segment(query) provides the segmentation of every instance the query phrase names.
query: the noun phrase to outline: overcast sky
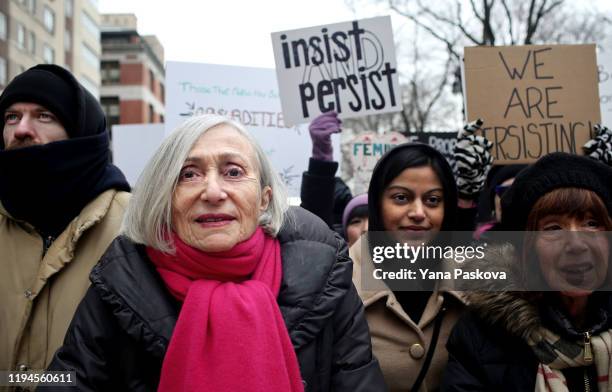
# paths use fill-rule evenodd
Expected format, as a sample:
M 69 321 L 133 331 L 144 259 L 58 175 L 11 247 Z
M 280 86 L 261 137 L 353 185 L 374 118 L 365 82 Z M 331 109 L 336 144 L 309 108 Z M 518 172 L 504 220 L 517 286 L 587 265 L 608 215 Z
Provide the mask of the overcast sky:
M 274 61 L 270 33 L 272 32 L 344 21 L 359 17 L 367 17 L 381 15 L 380 11 L 372 15 L 372 10 L 362 10 L 356 15 L 345 5 L 344 0 L 222 0 L 175 0 L 160 2 L 141 0 L 99 0 L 99 9 L 101 13 L 135 13 L 138 19 L 138 29 L 141 34 L 156 34 L 164 47 L 166 61 L 171 60 L 274 68 Z

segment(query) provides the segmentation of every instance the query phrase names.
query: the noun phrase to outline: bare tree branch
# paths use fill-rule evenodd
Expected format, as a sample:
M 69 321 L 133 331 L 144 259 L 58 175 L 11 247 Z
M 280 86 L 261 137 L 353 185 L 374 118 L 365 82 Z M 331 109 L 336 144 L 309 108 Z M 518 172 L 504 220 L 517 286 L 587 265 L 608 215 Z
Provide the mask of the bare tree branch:
M 514 19 L 511 13 L 508 5 L 506 0 L 501 0 L 501 3 L 504 9 L 506 17 L 507 17 L 508 28 L 508 32 L 510 36 L 510 44 L 515 46 L 516 42 L 516 41 L 513 30 L 513 25 Z
M 415 16 L 409 13 L 404 12 L 400 10 L 390 1 L 391 9 L 403 16 L 411 20 L 416 24 L 428 32 L 433 36 L 445 44 L 449 52 L 451 52 L 456 59 L 460 59 L 461 58 L 460 54 L 456 51 L 453 43 L 446 38 L 437 33 L 435 30 L 419 21 Z
M 420 6 L 421 11 L 435 19 L 439 21 L 455 27 L 459 28 L 462 33 L 470 40 L 475 44 L 479 45 L 483 45 L 483 42 L 474 37 L 472 34 L 467 31 L 461 22 L 461 20 L 458 22 L 452 20 L 435 13 L 428 7 L 422 4 L 420 0 L 417 0 L 417 4 Z

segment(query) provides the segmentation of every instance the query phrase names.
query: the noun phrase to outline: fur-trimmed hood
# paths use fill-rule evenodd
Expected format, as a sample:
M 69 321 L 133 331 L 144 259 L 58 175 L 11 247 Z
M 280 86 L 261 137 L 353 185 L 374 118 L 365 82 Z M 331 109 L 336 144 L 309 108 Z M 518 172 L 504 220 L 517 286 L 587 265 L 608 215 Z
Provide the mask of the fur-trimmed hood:
M 542 326 L 551 327 L 558 332 L 575 337 L 580 337 L 583 333 L 576 330 L 564 313 L 552 306 L 545 306 L 544 302 L 538 299 L 544 293 L 528 291 L 521 265 L 517 257 L 515 248 L 509 244 L 498 244 L 489 247 L 483 259 L 471 261 L 469 267 L 463 269 L 479 269 L 483 271 L 502 271 L 506 273 L 508 279 L 502 283 L 498 281 L 479 281 L 472 287 L 472 291 L 465 292 L 465 297 L 469 307 L 479 318 L 492 327 L 501 327 L 513 336 L 528 340 L 536 330 Z M 599 315 L 591 329 L 592 334 L 610 327 L 608 320 L 612 320 L 612 295 L 608 292 L 600 292 Z
M 465 296 L 469 307 L 484 321 L 492 326 L 501 326 L 512 335 L 525 339 L 540 326 L 541 322 L 537 307 L 534 303 L 526 299 L 523 291 L 525 286 L 521 280 L 520 266 L 515 257 L 515 249 L 511 244 L 489 245 L 483 259 L 474 259 L 463 269 L 506 272 L 507 280 L 502 283 L 490 281 L 477 281 L 474 287 L 481 290 L 465 292 Z

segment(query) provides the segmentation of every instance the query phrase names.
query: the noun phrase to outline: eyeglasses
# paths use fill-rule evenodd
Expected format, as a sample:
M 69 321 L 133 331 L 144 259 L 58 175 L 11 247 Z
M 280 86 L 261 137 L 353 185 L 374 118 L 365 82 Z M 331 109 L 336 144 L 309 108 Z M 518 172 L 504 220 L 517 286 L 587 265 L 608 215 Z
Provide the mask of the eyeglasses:
M 506 191 L 511 187 L 507 185 L 497 185 L 495 188 L 495 193 L 501 198 Z

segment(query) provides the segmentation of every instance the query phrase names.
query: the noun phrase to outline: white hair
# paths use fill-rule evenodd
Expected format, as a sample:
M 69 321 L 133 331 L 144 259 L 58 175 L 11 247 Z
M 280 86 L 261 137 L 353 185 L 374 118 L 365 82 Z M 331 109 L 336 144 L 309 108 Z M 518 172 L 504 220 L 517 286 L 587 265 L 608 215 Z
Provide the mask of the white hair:
M 208 114 L 192 117 L 183 123 L 168 136 L 157 150 L 144 169 L 138 180 L 125 214 L 121 231 L 134 242 L 146 245 L 168 253 L 174 253 L 174 248 L 168 236 L 172 229 L 172 205 L 173 195 L 177 185 L 180 172 L 187 157 L 196 142 L 205 132 L 219 125 L 228 125 L 235 129 L 248 140 L 255 153 L 256 163 L 259 169 L 261 191 L 268 185 L 272 190 L 271 199 L 266 210 L 260 214 L 258 223 L 266 233 L 274 237 L 278 234 L 288 209 L 287 194 L 284 184 L 259 145 L 242 125 L 225 117 Z

